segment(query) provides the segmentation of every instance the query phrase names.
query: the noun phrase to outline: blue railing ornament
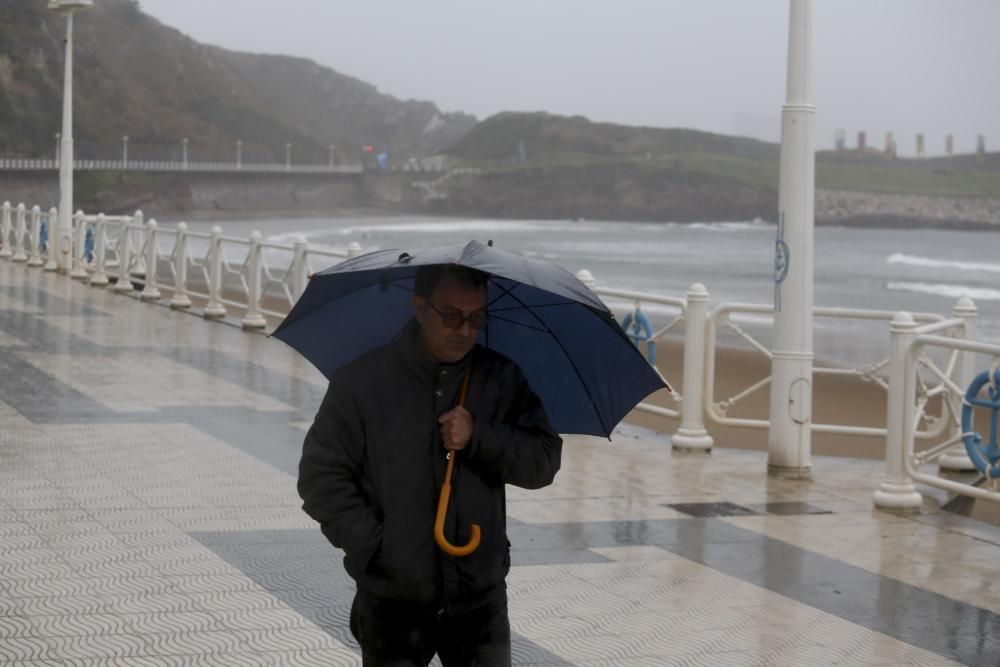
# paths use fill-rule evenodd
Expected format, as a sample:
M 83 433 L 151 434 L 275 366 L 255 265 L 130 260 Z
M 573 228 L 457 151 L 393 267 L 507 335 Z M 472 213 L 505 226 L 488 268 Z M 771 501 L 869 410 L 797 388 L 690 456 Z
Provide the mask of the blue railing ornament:
M 972 381 L 963 399 L 962 420 L 963 441 L 969 457 L 979 470 L 988 480 L 1000 478 L 1000 428 L 998 424 L 1000 413 L 1000 369 L 995 367 L 989 371 L 981 373 Z M 980 407 L 989 410 L 990 427 L 988 439 L 984 445 L 982 434 L 973 431 L 973 419 L 974 407 Z M 979 398 L 981 390 L 987 385 L 987 398 Z
M 651 365 L 655 365 L 656 361 L 656 343 L 653 339 L 653 329 L 649 318 L 638 308 L 626 315 L 622 323 L 622 328 L 635 345 L 641 350 L 642 344 L 646 343 L 646 355 L 647 359 Z
M 781 285 L 787 277 L 789 268 L 790 256 L 789 246 L 784 239 L 784 212 L 782 211 L 779 216 L 777 235 L 775 246 L 774 273 L 774 302 L 776 311 L 781 311 Z

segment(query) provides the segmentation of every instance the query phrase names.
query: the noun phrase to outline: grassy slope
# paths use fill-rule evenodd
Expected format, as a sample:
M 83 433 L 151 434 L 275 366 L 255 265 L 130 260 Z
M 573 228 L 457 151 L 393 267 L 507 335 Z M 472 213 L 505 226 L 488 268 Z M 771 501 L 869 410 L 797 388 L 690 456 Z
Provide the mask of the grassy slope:
M 504 113 L 485 120 L 449 151 L 464 163 L 492 171 L 507 172 L 524 168 L 555 167 L 575 168 L 603 162 L 637 162 L 649 167 L 732 179 L 751 186 L 777 189 L 779 146 L 754 140 L 682 129 L 637 128 L 601 123 L 592 123 L 581 117 L 568 118 L 539 113 L 531 114 Z M 817 156 L 817 186 L 822 188 L 871 192 L 974 197 L 1000 197 L 1000 154 L 989 154 L 981 161 L 975 156 L 918 160 L 906 159 L 890 160 L 879 154 L 862 154 L 851 151 L 843 154 L 820 152 Z M 520 162 L 522 145 L 526 162 Z

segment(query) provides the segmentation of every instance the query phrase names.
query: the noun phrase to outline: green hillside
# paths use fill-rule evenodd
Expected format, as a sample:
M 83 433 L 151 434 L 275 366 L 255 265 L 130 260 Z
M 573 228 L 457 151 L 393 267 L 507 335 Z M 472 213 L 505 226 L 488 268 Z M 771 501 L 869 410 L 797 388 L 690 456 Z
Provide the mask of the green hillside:
M 326 162 L 330 143 L 337 146 L 344 160 L 355 161 L 362 145 L 373 144 L 399 158 L 434 153 L 460 139 L 475 123 L 473 116 L 443 113 L 431 102 L 402 101 L 378 92 L 374 86 L 304 59 L 233 52 L 199 43 L 143 13 L 135 0 L 97 0 L 95 8 L 75 15 L 75 137 L 81 158 L 99 146 L 115 148 L 127 134 L 133 147 L 177 146 L 182 137 L 190 138 L 191 159 L 214 160 L 233 159 L 235 140 L 243 140 L 246 160 L 283 161 L 286 141 L 292 143 L 296 162 Z M 0 155 L 37 157 L 51 155 L 61 118 L 64 20 L 47 10 L 44 0 L 0 0 Z

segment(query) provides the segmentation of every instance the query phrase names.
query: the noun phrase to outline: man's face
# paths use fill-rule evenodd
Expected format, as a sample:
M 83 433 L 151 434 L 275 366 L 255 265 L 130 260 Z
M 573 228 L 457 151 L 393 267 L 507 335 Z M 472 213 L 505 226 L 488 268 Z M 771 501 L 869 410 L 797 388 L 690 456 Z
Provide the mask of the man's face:
M 445 278 L 436 286 L 429 299 L 419 296 L 414 296 L 415 316 L 421 327 L 422 338 L 427 349 L 436 360 L 442 363 L 454 363 L 460 361 L 474 346 L 478 331 L 466 319 L 456 328 L 449 328 L 444 325 L 443 317 L 459 315 L 464 317 L 485 309 L 486 297 L 486 287 L 472 288 L 463 285 L 453 279 Z

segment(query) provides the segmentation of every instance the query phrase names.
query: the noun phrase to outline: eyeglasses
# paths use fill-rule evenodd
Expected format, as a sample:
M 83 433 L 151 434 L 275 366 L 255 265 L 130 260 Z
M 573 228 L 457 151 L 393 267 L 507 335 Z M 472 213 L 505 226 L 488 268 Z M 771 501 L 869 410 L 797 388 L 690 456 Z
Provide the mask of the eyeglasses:
M 461 311 L 454 309 L 443 312 L 439 309 L 428 299 L 426 302 L 441 318 L 443 326 L 449 329 L 457 329 L 461 327 L 463 323 L 468 322 L 471 329 L 476 330 L 482 329 L 488 322 L 488 316 L 486 311 L 482 309 L 474 311 L 468 315 L 463 315 Z

